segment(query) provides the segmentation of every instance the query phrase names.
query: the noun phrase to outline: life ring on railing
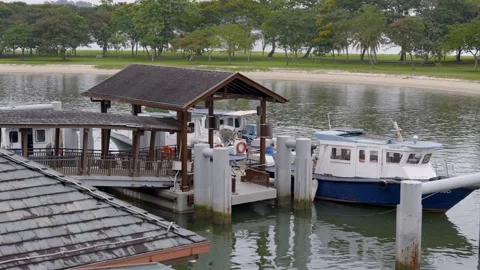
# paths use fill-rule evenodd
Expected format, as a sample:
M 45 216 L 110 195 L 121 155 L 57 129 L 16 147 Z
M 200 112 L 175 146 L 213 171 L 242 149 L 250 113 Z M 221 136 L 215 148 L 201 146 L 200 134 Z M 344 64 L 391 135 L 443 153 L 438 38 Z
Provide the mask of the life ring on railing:
M 246 150 L 247 146 L 245 142 L 241 141 L 242 142 L 237 143 L 236 150 L 238 154 L 244 154 Z
M 214 147 L 215 148 L 223 147 L 223 145 L 221 144 L 215 144 Z
M 166 146 L 163 146 L 161 149 L 162 157 L 167 158 L 173 158 L 174 156 L 174 149 L 170 147 Z

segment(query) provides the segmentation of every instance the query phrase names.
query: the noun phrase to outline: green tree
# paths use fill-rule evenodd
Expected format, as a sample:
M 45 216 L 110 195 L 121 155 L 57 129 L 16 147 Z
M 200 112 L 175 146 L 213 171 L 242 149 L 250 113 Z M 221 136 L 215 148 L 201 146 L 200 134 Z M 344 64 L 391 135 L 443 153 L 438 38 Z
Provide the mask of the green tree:
M 446 49 L 461 48 L 465 51 L 470 53 L 474 58 L 474 70 L 478 72 L 478 66 L 480 50 L 480 17 L 468 23 L 462 24 L 458 24 L 450 27 L 449 31 L 445 39 L 444 45 Z
M 230 65 L 232 56 L 236 52 L 248 48 L 250 41 L 251 29 L 244 25 L 238 24 L 225 24 L 217 26 L 217 33 L 220 40 L 220 48 L 224 49 L 228 55 L 228 62 Z
M 114 28 L 116 32 L 119 32 L 128 39 L 131 47 L 131 55 L 134 56 L 135 48 L 137 44 L 140 37 L 140 34 L 135 27 L 134 22 L 134 18 L 135 18 L 138 6 L 135 4 L 120 3 L 116 8 L 111 17 L 110 25 Z
M 389 25 L 387 32 L 389 37 L 391 41 L 401 47 L 401 54 L 409 54 L 412 66 L 414 68 L 413 52 L 418 49 L 423 45 L 424 37 L 424 26 L 420 18 L 411 16 L 408 16 L 403 18 L 396 21 Z M 404 63 L 407 61 L 404 57 Z
M 53 9 L 50 15 L 40 20 L 37 25 L 36 33 L 41 36 L 43 46 L 47 48 L 53 48 L 60 53 L 62 60 L 66 60 L 66 50 L 69 48 L 76 48 L 82 45 L 86 45 L 90 42 L 88 32 L 88 25 L 86 19 L 76 14 L 68 8 L 63 6 L 60 6 Z
M 351 43 L 352 27 L 351 16 L 351 12 L 345 9 L 335 7 L 336 0 L 329 0 L 322 3 L 320 7 L 320 13 L 322 14 L 317 21 L 317 25 L 319 28 L 319 32 L 316 41 L 323 51 L 332 51 L 334 62 L 336 64 L 335 50 L 345 49 L 347 58 L 347 62 L 349 62 L 349 56 L 348 49 Z
M 313 11 L 306 9 L 296 9 L 292 10 L 282 10 L 274 12 L 266 20 L 263 28 L 269 35 L 274 36 L 277 43 L 284 49 L 287 66 L 289 62 L 288 53 L 290 50 L 293 54 L 295 63 L 298 64 L 298 53 L 302 48 L 310 46 L 314 41 L 317 35 L 316 20 Z
M 2 38 L 5 46 L 11 48 L 15 51 L 18 48 L 20 48 L 22 52 L 22 60 L 24 60 L 25 49 L 29 48 L 32 44 L 33 36 L 33 32 L 30 26 L 23 24 L 15 24 L 8 28 L 4 34 Z
M 376 62 L 376 52 L 380 45 L 384 42 L 383 35 L 385 31 L 385 27 L 386 19 L 384 13 L 372 5 L 365 5 L 362 9 L 356 12 L 354 17 L 352 20 L 352 25 L 354 45 L 357 49 L 365 50 L 367 54 L 372 68 L 374 68 L 374 62 Z
M 140 41 L 143 46 L 149 46 L 153 49 L 154 53 L 153 57 L 160 56 L 166 46 L 176 37 L 176 33 L 183 32 L 183 30 L 189 27 L 191 19 L 198 16 L 198 12 L 195 4 L 187 0 L 139 0 L 138 3 L 139 7 L 134 21 L 136 29 L 138 30 L 141 36 Z
M 90 27 L 93 38 L 96 42 L 102 49 L 102 55 L 105 56 L 107 52 L 109 45 L 110 38 L 115 34 L 115 29 L 111 23 L 111 19 L 114 8 L 107 1 L 101 5 L 94 8 L 93 15 L 90 19 Z

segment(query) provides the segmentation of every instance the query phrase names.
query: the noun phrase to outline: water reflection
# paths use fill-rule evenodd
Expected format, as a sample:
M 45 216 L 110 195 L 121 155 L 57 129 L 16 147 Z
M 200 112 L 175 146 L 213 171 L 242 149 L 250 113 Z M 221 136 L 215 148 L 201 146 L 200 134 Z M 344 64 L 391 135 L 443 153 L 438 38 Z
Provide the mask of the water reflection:
M 177 223 L 206 237 L 211 241 L 211 252 L 202 256 L 195 262 L 189 264 L 188 269 L 357 269 L 390 269 L 394 267 L 395 253 L 395 212 L 375 207 L 362 207 L 322 202 L 315 202 L 313 210 L 305 212 L 295 212 L 290 209 L 278 208 L 266 203 L 260 203 L 233 207 L 232 226 L 213 226 L 210 220 L 196 220 L 193 215 L 177 215 L 137 202 L 141 207 Z M 459 233 L 456 227 L 445 215 L 425 214 L 423 219 L 422 258 L 422 269 L 447 269 L 449 257 L 467 258 L 476 256 L 475 248 L 468 239 Z M 454 266 L 459 261 L 453 258 L 450 262 Z

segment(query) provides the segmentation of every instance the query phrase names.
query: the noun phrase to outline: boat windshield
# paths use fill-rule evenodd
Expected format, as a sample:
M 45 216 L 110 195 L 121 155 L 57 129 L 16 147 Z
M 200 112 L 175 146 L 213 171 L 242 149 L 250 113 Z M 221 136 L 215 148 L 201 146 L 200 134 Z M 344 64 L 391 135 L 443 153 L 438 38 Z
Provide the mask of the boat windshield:
M 407 163 L 410 164 L 419 164 L 420 161 L 422 157 L 422 154 L 420 153 L 412 153 L 408 156 Z

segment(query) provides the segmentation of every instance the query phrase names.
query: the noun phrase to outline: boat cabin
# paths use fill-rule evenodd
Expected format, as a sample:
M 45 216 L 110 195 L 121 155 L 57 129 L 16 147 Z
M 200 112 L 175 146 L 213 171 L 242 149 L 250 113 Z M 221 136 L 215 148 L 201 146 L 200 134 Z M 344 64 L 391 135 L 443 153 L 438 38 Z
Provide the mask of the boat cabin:
M 35 128 L 30 132 L 28 134 L 28 149 L 38 149 L 53 148 L 54 140 L 54 129 L 48 128 Z M 0 138 L 1 148 L 13 150 L 17 150 L 21 151 L 22 147 L 21 142 L 21 136 L 22 134 L 19 128 L 0 128 Z
M 319 143 L 314 153 L 315 173 L 321 175 L 325 175 L 334 177 L 349 178 L 388 179 L 398 179 L 425 180 L 436 177 L 436 172 L 429 162 L 435 149 L 441 148 L 441 144 L 431 142 L 414 140 L 410 141 L 401 141 L 388 139 L 384 140 L 380 139 L 375 139 L 367 137 L 364 131 L 356 129 L 335 129 L 331 130 L 317 132 L 315 136 Z

